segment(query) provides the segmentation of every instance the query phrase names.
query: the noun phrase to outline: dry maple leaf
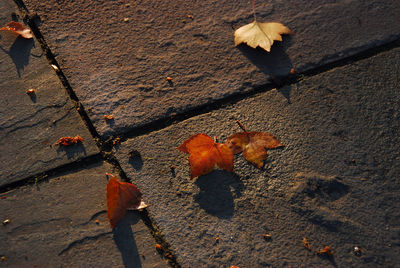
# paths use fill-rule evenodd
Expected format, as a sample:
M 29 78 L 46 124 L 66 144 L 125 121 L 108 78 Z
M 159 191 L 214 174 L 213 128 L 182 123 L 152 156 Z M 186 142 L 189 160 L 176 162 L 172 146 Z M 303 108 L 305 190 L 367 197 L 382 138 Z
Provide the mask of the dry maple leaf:
M 257 166 L 258 168 L 262 168 L 267 157 L 267 149 L 274 149 L 279 147 L 284 146 L 278 139 L 271 134 L 266 132 L 248 132 L 238 120 L 237 122 L 239 125 L 245 132 L 241 132 L 234 134 L 227 138 L 225 143 L 232 151 L 235 154 L 242 152 L 245 159 L 250 162 Z
M 234 156 L 231 150 L 227 145 L 219 143 L 214 142 L 212 138 L 205 134 L 200 134 L 194 135 L 187 140 L 180 146 L 177 148 L 181 151 L 185 153 L 190 154 L 189 160 L 191 172 L 191 179 L 206 174 L 210 172 L 214 169 L 216 165 L 225 170 L 232 172 L 233 170 L 233 160 Z
M 24 27 L 21 23 L 13 21 L 11 21 L 5 26 L 1 28 L 0 29 L 1 30 L 5 30 L 10 31 L 16 33 L 24 38 L 28 39 L 33 38 L 33 34 L 32 34 L 31 30 L 28 29 Z
M 293 32 L 287 27 L 280 23 L 276 22 L 261 23 L 255 20 L 251 23 L 241 27 L 234 32 L 234 38 L 235 46 L 244 43 L 253 48 L 257 48 L 258 46 L 269 52 L 274 42 L 274 40 L 278 41 L 282 41 L 282 37 L 281 34 L 293 34 Z
M 111 227 L 114 229 L 118 223 L 125 215 L 127 209 L 136 210 L 141 209 L 147 207 L 147 206 L 141 199 L 142 194 L 138 188 L 134 185 L 130 183 L 124 182 L 119 182 L 116 177 L 108 173 L 105 174 L 111 177 L 107 184 L 107 214 Z

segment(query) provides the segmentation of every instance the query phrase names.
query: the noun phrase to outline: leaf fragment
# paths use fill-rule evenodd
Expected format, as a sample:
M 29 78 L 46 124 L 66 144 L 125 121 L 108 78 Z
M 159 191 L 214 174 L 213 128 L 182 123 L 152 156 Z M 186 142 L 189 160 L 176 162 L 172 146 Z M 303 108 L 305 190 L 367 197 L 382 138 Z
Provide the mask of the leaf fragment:
M 80 143 L 84 140 L 83 139 L 81 136 L 78 135 L 74 137 L 62 137 L 58 140 L 57 141 L 55 145 L 64 146 L 69 146 Z
M 333 255 L 333 251 L 332 250 L 329 246 L 325 246 L 324 249 L 320 250 L 316 250 L 318 251 L 314 252 L 318 255 L 332 256 Z
M 191 179 L 209 173 L 214 169 L 216 165 L 222 169 L 232 172 L 233 170 L 233 161 L 234 157 L 232 151 L 227 145 L 219 143 L 214 142 L 212 138 L 205 134 L 199 133 L 201 134 L 194 135 L 184 142 L 178 149 L 179 150 L 185 153 L 190 154 L 189 158 L 189 162 L 191 171 Z
M 114 118 L 114 116 L 112 115 L 104 115 L 104 119 L 107 120 L 113 120 Z
M 262 168 L 267 157 L 267 149 L 273 149 L 284 146 L 278 139 L 271 134 L 266 132 L 239 132 L 228 137 L 225 143 L 231 149 L 234 154 L 239 154 L 237 153 L 243 152 L 243 156 L 246 160 L 250 162 L 259 168 Z
M 281 34 L 294 34 L 289 28 L 282 24 L 277 22 L 271 22 L 263 23 L 255 21 L 251 23 L 243 26 L 238 29 L 234 32 L 234 40 L 235 46 L 244 43 L 253 48 L 261 47 L 269 53 L 274 42 L 274 40 L 278 41 L 282 41 L 282 37 Z
M 312 247 L 311 249 L 311 245 L 305 236 L 302 240 L 304 246 L 307 250 L 311 251 Z
M 11 21 L 5 26 L 1 28 L 0 29 L 0 30 L 4 30 L 13 32 L 23 37 L 24 38 L 29 39 L 33 38 L 33 34 L 32 34 L 31 30 L 28 29 L 24 27 L 21 23 L 13 21 Z
M 120 220 L 125 217 L 126 211 L 127 209 L 135 210 L 142 209 L 148 206 L 142 201 L 141 197 L 142 195 L 139 189 L 134 185 L 130 183 L 126 182 L 119 182 L 116 177 L 108 173 L 105 174 L 111 176 L 107 184 L 106 192 L 107 194 L 107 214 L 111 227 L 114 229 Z

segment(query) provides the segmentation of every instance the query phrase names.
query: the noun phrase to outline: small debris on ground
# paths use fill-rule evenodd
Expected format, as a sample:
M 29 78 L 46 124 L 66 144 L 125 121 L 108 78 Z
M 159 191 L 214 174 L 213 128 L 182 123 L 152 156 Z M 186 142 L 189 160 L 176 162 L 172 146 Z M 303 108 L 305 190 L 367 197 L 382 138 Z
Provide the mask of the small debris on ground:
M 302 240 L 304 246 L 307 250 L 311 251 L 311 246 L 307 239 L 306 238 L 305 236 Z
M 124 18 L 123 20 L 124 22 L 128 22 L 129 20 L 129 18 Z
M 162 246 L 160 244 L 156 244 L 155 247 L 156 249 L 161 251 L 162 250 Z
M 361 254 L 361 249 L 357 246 L 355 246 L 354 249 L 354 253 L 356 256 L 360 256 Z
M 35 90 L 31 88 L 31 89 L 26 90 L 26 93 L 29 94 L 35 94 Z
M 267 233 L 263 234 L 262 233 L 262 237 L 267 240 L 268 240 L 272 239 L 272 235 Z
M 51 67 L 57 72 L 59 71 L 59 69 L 56 65 L 52 64 L 51 63 Z
M 317 250 L 315 253 L 318 255 L 332 256 L 333 255 L 333 251 L 332 250 L 329 246 L 325 246 L 323 250 Z
M 4 225 L 6 225 L 10 223 L 12 221 L 10 219 L 6 219 L 1 223 Z
M 5 256 L 1 256 L 0 259 L 2 262 L 6 260 L 6 257 Z
M 118 137 L 113 140 L 113 145 L 115 145 L 120 144 L 121 140 L 122 139 Z
M 192 19 L 194 19 L 194 16 L 190 14 L 187 14 L 186 17 Z
M 83 140 L 83 138 L 78 135 L 74 137 L 62 137 L 57 141 L 55 145 L 64 146 L 72 146 L 70 145 L 81 143 Z
M 166 81 L 171 82 L 173 79 L 170 77 L 166 77 Z
M 113 120 L 114 118 L 114 116 L 112 115 L 104 115 L 104 119 L 107 120 Z

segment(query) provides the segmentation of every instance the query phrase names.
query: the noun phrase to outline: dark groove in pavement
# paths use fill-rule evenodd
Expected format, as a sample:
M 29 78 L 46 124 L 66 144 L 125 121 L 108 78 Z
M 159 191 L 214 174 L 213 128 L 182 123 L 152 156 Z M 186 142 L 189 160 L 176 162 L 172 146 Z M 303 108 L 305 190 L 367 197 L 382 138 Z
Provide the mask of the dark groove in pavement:
M 79 100 L 69 83 L 66 77 L 63 72 L 59 66 L 57 61 L 54 55 L 51 51 L 35 22 L 35 19 L 37 19 L 36 15 L 31 15 L 22 0 L 14 0 L 21 12 L 23 17 L 24 22 L 30 27 L 37 40 L 40 44 L 50 64 L 57 66 L 58 70 L 55 71 L 74 104 L 77 111 L 83 120 L 92 136 L 99 147 L 101 148 L 102 144 L 101 139 L 97 131 L 91 121 L 85 109 Z
M 39 173 L 21 180 L 4 185 L 0 187 L 0 194 L 3 194 L 9 191 L 14 190 L 23 186 L 31 185 L 35 185 L 40 182 L 45 181 L 59 175 L 64 174 L 68 172 L 72 173 L 84 169 L 88 166 L 100 162 L 98 161 L 103 161 L 103 156 L 99 153 L 94 155 L 86 157 L 87 158 L 80 159 L 74 162 L 68 163 L 46 171 Z
M 328 63 L 306 71 L 285 77 L 275 77 L 269 83 L 255 87 L 254 89 L 246 92 L 234 94 L 221 99 L 216 100 L 213 102 L 198 106 L 175 115 L 155 120 L 149 123 L 135 127 L 123 133 L 119 133 L 115 135 L 121 138 L 121 143 L 132 138 L 148 134 L 154 131 L 160 130 L 174 124 L 181 122 L 190 118 L 223 108 L 235 104 L 244 99 L 258 95 L 256 94 L 264 93 L 275 88 L 292 85 L 302 80 L 328 71 L 336 68 L 345 66 L 376 55 L 395 48 L 400 47 L 400 39 L 396 39 L 396 40 L 365 50 L 348 57 Z

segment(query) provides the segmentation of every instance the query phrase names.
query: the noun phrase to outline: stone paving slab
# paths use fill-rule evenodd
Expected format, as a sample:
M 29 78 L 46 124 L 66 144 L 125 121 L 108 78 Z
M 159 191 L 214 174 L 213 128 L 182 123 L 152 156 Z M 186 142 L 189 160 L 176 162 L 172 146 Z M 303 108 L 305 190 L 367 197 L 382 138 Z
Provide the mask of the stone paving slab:
M 249 1 L 210 1 L 167 1 L 159 0 L 127 1 L 123 0 L 103 1 L 73 1 L 27 0 L 23 1 L 31 13 L 37 13 L 40 17 L 39 28 L 50 47 L 72 87 L 89 112 L 90 117 L 99 133 L 104 136 L 125 132 L 132 128 L 174 115 L 228 96 L 250 90 L 257 86 L 266 84 L 272 76 L 288 75 L 291 67 L 300 72 L 337 60 L 400 37 L 400 0 L 343 1 L 326 0 L 322 1 L 255 1 L 259 21 L 279 21 L 289 26 L 296 34 L 285 38 L 283 43 L 274 46 L 270 54 L 243 46 L 236 48 L 233 44 L 233 30 L 253 21 L 253 17 Z M 104 121 L 104 115 L 114 114 L 114 121 Z M 172 83 L 166 81 L 166 76 L 173 77 Z
M 0 267 L 169 267 L 154 248 L 155 242 L 148 229 L 142 221 L 138 213 L 131 211 L 113 232 L 109 224 L 106 213 L 106 187 L 107 179 L 104 172 L 112 172 L 112 166 L 106 163 L 99 162 L 79 171 L 61 175 L 36 185 L 25 186 L 4 195 L 6 199 L 0 199 L 0 208 L 1 222 L 10 218 L 10 223 L 0 226 L 0 256 L 5 256 L 6 260 L 0 262 Z
M 8 184 L 73 161 L 98 153 L 98 149 L 90 133 L 77 112 L 54 70 L 50 66 L 39 44 L 36 39 L 24 39 L 6 31 L 0 31 L 0 86 L 2 95 L 0 99 L 0 112 L 1 116 L 0 123 L 0 186 Z M 5 25 L 12 20 L 12 13 L 17 14 L 17 7 L 13 1 L 0 0 L 0 25 Z M 79 134 L 84 140 L 82 144 L 64 150 L 53 145 L 61 136 L 74 136 Z M 32 96 L 25 93 L 28 88 L 35 89 L 36 94 Z
M 370 58 L 308 78 L 290 86 L 260 94 L 228 107 L 192 118 L 155 132 L 128 140 L 114 150 L 122 167 L 141 189 L 148 204 L 150 213 L 177 255 L 178 262 L 184 267 L 228 267 L 234 265 L 245 267 L 393 267 L 400 263 L 400 189 L 398 181 L 400 174 L 400 96 L 399 77 L 400 49 L 394 49 Z M 190 181 L 187 156 L 175 148 L 192 135 L 202 133 L 218 137 L 222 143 L 230 134 L 240 131 L 235 122 L 237 118 L 251 131 L 267 131 L 277 136 L 286 146 L 282 149 L 270 150 L 265 168 L 260 170 L 245 161 L 242 156 L 235 156 L 235 174 L 219 170 Z M 302 242 L 303 237 L 307 238 L 314 251 L 330 246 L 334 253 L 333 258 L 319 257 L 305 249 Z M 262 234 L 270 234 L 272 239 L 264 239 Z M 354 252 L 354 247 L 359 247 L 361 254 Z M 129 154 L 135 152 L 133 159 Z

